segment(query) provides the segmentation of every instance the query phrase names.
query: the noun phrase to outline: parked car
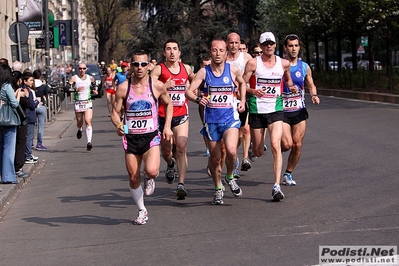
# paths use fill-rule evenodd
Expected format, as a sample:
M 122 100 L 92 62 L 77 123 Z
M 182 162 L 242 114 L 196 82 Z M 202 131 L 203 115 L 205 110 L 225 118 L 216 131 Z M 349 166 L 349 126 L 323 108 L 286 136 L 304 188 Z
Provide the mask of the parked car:
M 94 79 L 98 88 L 98 95 L 92 95 L 93 98 L 101 98 L 104 94 L 104 89 L 102 85 L 102 73 L 100 67 L 96 64 L 86 64 L 87 70 L 86 69 L 86 74 L 93 76 Z M 72 71 L 71 75 L 77 74 L 78 72 L 78 65 L 75 65 Z
M 342 69 L 348 69 L 346 70 L 353 69 L 353 65 L 352 61 L 347 61 L 342 64 Z
M 336 61 L 329 61 L 328 64 L 330 69 L 334 71 L 338 71 L 338 62 Z
M 367 60 L 360 60 L 358 63 L 358 68 L 361 69 L 369 69 L 369 61 Z M 374 69 L 377 70 L 382 70 L 382 65 L 380 61 L 374 61 Z

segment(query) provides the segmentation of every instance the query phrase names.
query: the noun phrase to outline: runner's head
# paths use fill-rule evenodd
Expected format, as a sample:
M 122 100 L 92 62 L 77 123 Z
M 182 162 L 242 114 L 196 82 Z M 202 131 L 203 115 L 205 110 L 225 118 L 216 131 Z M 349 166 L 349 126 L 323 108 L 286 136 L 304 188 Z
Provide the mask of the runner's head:
M 212 59 L 212 63 L 214 63 L 218 65 L 224 62 L 225 62 L 227 55 L 227 45 L 225 40 L 221 39 L 213 39 L 215 40 L 211 41 L 210 48 L 210 54 Z
M 148 59 L 148 53 L 143 50 L 139 50 L 135 52 L 134 52 L 132 56 L 131 65 L 131 69 L 134 77 L 140 79 L 147 77 L 149 64 Z
M 179 61 L 181 53 L 179 44 L 176 40 L 170 39 L 166 41 L 164 45 L 164 50 L 163 55 L 165 56 L 166 60 L 167 61 L 171 62 L 175 62 Z

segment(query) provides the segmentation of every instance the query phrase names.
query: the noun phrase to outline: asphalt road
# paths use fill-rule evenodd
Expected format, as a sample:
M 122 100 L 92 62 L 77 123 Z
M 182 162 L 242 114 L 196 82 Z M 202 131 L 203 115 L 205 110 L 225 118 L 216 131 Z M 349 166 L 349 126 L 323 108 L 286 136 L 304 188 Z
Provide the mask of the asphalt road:
M 186 184 L 189 194 L 186 200 L 177 201 L 175 195 L 176 184 L 168 185 L 164 178 L 166 164 L 162 161 L 160 175 L 157 179 L 155 194 L 144 199 L 150 217 L 147 225 L 135 226 L 131 223 L 138 211 L 129 193 L 121 141 L 109 119 L 104 98 L 94 101 L 93 138 L 93 151 L 86 152 L 84 135 L 81 140 L 76 140 L 76 126 L 70 126 L 61 138 L 51 143 L 51 152 L 42 153 L 40 166 L 31 180 L 12 203 L 0 224 L 0 265 L 230 265 L 317 265 L 319 245 L 398 245 L 399 233 L 398 166 L 399 106 L 326 97 L 321 97 L 321 106 L 308 105 L 310 116 L 301 159 L 293 175 L 299 186 L 281 188 L 287 197 L 280 203 L 270 201 L 273 181 L 271 155 L 270 151 L 256 161 L 248 172 L 243 172 L 239 181 L 244 195 L 237 199 L 226 190 L 223 206 L 212 206 L 213 185 L 205 170 L 207 160 L 200 131 L 200 123 L 195 104 L 191 104 L 190 135 L 188 150 L 189 168 Z

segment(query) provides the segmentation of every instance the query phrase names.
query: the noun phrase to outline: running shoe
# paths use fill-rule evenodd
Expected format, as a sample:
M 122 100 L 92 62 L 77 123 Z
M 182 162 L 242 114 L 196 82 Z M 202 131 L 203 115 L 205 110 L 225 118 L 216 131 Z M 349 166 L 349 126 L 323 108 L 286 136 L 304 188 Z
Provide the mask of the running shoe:
M 82 130 L 78 129 L 76 136 L 77 136 L 77 139 L 81 139 L 82 137 Z
M 284 195 L 279 185 L 274 185 L 272 192 L 272 200 L 275 201 L 279 201 L 284 199 Z
M 93 146 L 91 142 L 88 142 L 87 145 L 87 151 L 91 151 L 91 150 Z
M 214 192 L 214 198 L 212 202 L 213 205 L 219 205 L 223 204 L 223 195 L 224 195 L 222 190 L 220 189 L 215 189 Z
M 25 179 L 30 177 L 30 174 L 26 172 L 24 172 L 21 168 L 20 170 L 16 172 L 16 175 L 17 177 Z
M 206 149 L 205 157 L 209 157 L 210 155 L 209 149 Z
M 256 162 L 254 161 L 258 158 L 253 152 L 251 147 L 248 151 L 248 157 L 252 162 Z
M 174 165 L 173 167 L 169 167 L 169 165 L 168 164 L 167 169 L 165 175 L 166 180 L 168 184 L 172 184 L 174 181 L 178 176 L 178 174 L 176 168 L 177 165 L 175 160 L 176 159 L 172 158 L 172 161 Z
M 267 151 L 268 148 L 266 144 L 264 144 L 264 151 Z
M 32 158 L 34 161 L 38 161 L 39 157 L 32 154 Z
M 242 191 L 238 184 L 237 185 L 236 178 L 233 178 L 229 180 L 229 178 L 228 180 L 226 175 L 225 177 L 225 181 L 230 187 L 230 189 L 232 193 L 234 196 L 238 197 L 242 195 Z
M 287 186 L 296 186 L 296 182 L 292 179 L 292 175 L 288 173 L 285 173 L 283 176 L 283 184 Z
M 241 171 L 247 171 L 252 168 L 250 160 L 247 158 L 243 158 L 241 165 Z
M 40 144 L 41 145 L 37 145 L 36 148 L 36 150 L 43 151 L 47 151 L 47 148 L 44 146 Z
M 146 210 L 139 210 L 138 216 L 133 222 L 133 224 L 138 225 L 142 225 L 146 224 L 146 223 L 148 219 L 148 214 Z
M 153 194 L 153 193 L 155 189 L 155 183 L 154 179 L 151 179 L 147 178 L 145 174 L 144 173 L 145 178 L 144 179 L 144 194 L 148 196 Z
M 177 187 L 176 194 L 177 198 L 180 199 L 185 199 L 188 194 L 184 186 L 184 185 L 179 183 Z

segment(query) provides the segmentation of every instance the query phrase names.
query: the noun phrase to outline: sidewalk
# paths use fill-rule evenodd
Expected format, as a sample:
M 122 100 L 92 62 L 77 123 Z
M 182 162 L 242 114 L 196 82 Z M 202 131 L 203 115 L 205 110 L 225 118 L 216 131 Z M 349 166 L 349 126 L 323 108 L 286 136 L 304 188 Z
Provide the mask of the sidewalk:
M 65 132 L 70 126 L 74 124 L 75 118 L 73 104 L 68 104 L 67 108 L 65 108 L 65 103 L 63 103 L 63 109 L 55 116 L 53 118 L 52 122 L 46 123 L 44 133 L 43 142 L 47 147 L 46 143 L 53 142 L 55 143 Z M 25 180 L 21 178 L 17 178 L 18 184 L 0 184 L 0 221 L 7 208 L 7 206 L 14 196 L 18 195 L 19 191 L 29 182 L 30 178 Z M 25 164 L 23 168 L 24 171 L 29 173 L 32 177 L 35 173 L 36 169 L 41 165 L 45 164 L 45 162 L 42 162 L 39 157 L 39 162 L 35 164 Z M 40 156 L 40 153 L 33 149 L 33 153 L 38 156 Z M 36 140 L 33 141 L 36 143 Z M 35 136 L 36 138 L 36 131 Z

